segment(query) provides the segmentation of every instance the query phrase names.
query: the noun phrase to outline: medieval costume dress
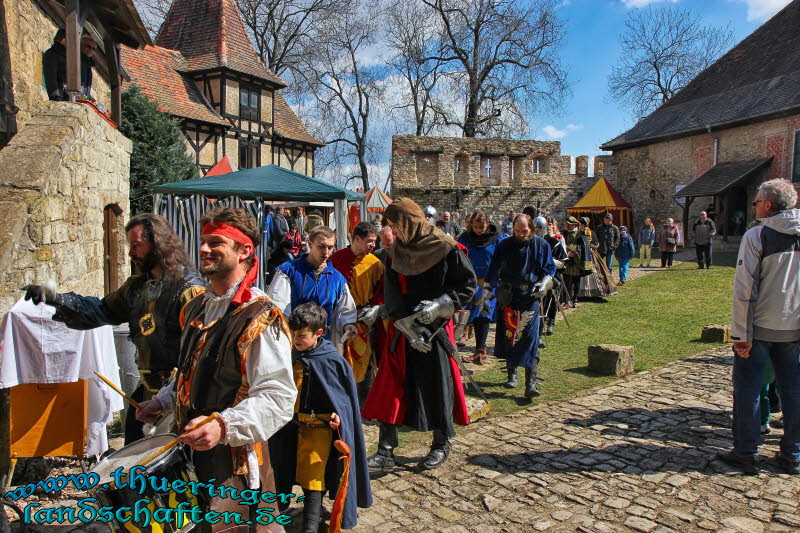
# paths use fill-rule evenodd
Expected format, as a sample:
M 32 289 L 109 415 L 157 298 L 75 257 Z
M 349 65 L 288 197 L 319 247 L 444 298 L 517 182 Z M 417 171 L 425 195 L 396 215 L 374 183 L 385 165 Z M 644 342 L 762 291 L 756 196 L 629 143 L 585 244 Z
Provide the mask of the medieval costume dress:
M 542 311 L 543 324 L 547 335 L 552 334 L 553 329 L 556 319 L 558 308 L 561 304 L 562 296 L 562 288 L 563 279 L 562 275 L 564 268 L 564 262 L 567 258 L 567 253 L 563 242 L 563 238 L 560 234 L 554 235 L 548 233 L 543 238 L 549 245 L 551 250 L 551 254 L 557 267 L 554 277 L 555 283 L 554 291 L 547 294 L 543 301 L 544 308 Z M 555 297 L 557 293 L 558 299 Z
M 464 232 L 458 240 L 462 244 L 467 248 L 467 254 L 477 277 L 477 288 L 475 297 L 468 307 L 470 313 L 468 323 L 474 327 L 476 340 L 476 350 L 472 357 L 464 357 L 465 361 L 470 361 L 481 364 L 487 359 L 486 344 L 490 322 L 495 321 L 496 303 L 492 295 L 487 290 L 485 295 L 483 285 L 486 277 L 494 254 L 499 244 L 506 237 L 500 233 L 494 224 L 489 224 L 485 232 L 479 235 L 471 227 Z
M 357 319 L 356 305 L 348 288 L 345 277 L 327 261 L 315 269 L 307 260 L 308 253 L 298 258 L 280 265 L 267 291 L 268 295 L 285 316 L 290 316 L 293 309 L 304 303 L 311 302 L 316 303 L 326 311 L 328 319 L 325 337 L 338 346 L 344 327 L 349 324 L 354 324 Z
M 345 530 L 357 525 L 357 507 L 366 508 L 371 506 L 372 500 L 364 439 L 353 372 L 330 341 L 321 338 L 319 343 L 309 350 L 292 352 L 294 376 L 298 394 L 294 409 L 294 418 L 269 440 L 270 453 L 275 469 L 276 484 L 279 493 L 290 493 L 296 483 L 303 488 L 305 498 L 321 499 L 322 492 L 327 492 L 334 501 L 329 530 L 334 531 L 339 524 Z M 332 412 L 341 418 L 338 434 L 329 427 Z M 335 443 L 338 439 L 347 446 L 343 454 L 340 445 Z M 315 519 L 319 522 L 318 505 Z
M 368 305 L 380 304 L 383 299 L 383 284 L 384 266 L 376 256 L 371 253 L 356 256 L 349 246 L 335 252 L 330 258 L 330 264 L 344 276 L 358 311 Z M 361 322 L 356 322 L 358 334 L 349 340 L 343 348 L 343 354 L 353 370 L 356 383 L 360 383 L 364 381 L 370 363 L 372 352 L 370 341 L 370 328 Z
M 609 296 L 617 293 L 617 287 L 611 271 L 608 267 L 605 259 L 599 253 L 594 246 L 590 246 L 590 250 L 593 266 L 593 270 L 585 276 L 581 278 L 579 296 L 585 298 L 600 298 Z
M 140 374 L 140 384 L 130 396 L 138 403 L 147 400 L 169 381 L 173 369 L 178 366 L 181 329 L 179 314 L 184 305 L 204 290 L 204 282 L 193 272 L 187 269 L 183 278 L 177 280 L 153 279 L 146 273 L 130 276 L 121 287 L 102 298 L 82 296 L 70 292 L 61 295 L 61 304 L 57 305 L 53 319 L 65 323 L 69 328 L 81 330 L 90 329 L 105 325 L 117 325 L 127 322 L 129 327 L 129 335 L 137 350 L 136 358 Z M 142 430 L 143 424 L 135 419 L 135 409 L 129 408 L 126 415 L 125 432 L 125 443 L 129 444 L 144 437 Z
M 175 411 L 178 428 L 182 429 L 194 418 L 218 413 L 226 431 L 219 445 L 207 451 L 192 450 L 192 460 L 201 483 L 215 478 L 214 484 L 234 487 L 239 491 L 246 489 L 275 492 L 275 482 L 267 443 L 268 439 L 291 419 L 296 398 L 296 389 L 292 375 L 290 332 L 282 313 L 263 292 L 250 286 L 255 279 L 258 267 L 257 261 L 242 281 L 236 284 L 223 296 L 215 296 L 210 290 L 188 303 L 182 312 L 183 331 L 179 372 L 174 382 L 159 391 L 157 398 L 166 412 Z M 213 497 L 209 509 L 219 512 L 238 512 L 254 521 L 255 510 L 239 504 L 241 500 Z M 203 522 L 201 530 L 246 533 L 250 526 L 245 524 L 234 526 L 220 522 L 212 526 Z M 257 531 L 283 531 L 282 526 L 274 523 L 257 525 Z M 260 501 L 258 509 L 276 506 Z M 204 228 L 203 234 L 212 232 Z
M 521 366 L 526 369 L 526 398 L 538 395 L 536 388 L 539 342 L 540 310 L 542 292 L 552 286 L 552 278 L 556 272 L 549 244 L 541 237 L 533 236 L 529 239 L 509 238 L 500 243 L 495 253 L 487 275 L 487 283 L 495 291 L 505 327 L 503 343 L 507 361 L 508 379 L 506 386 L 511 389 L 517 385 L 516 375 L 517 367 Z
M 363 417 L 380 421 L 379 452 L 368 461 L 371 468 L 386 468 L 394 465 L 394 449 L 397 445 L 397 425 L 404 424 L 418 431 L 435 431 L 430 453 L 420 464 L 420 468 L 429 469 L 439 467 L 450 453 L 449 439 L 455 435 L 454 423 L 467 424 L 468 416 L 461 377 L 455 354 L 451 316 L 438 316 L 426 325 L 420 324 L 430 338 L 430 351 L 422 351 L 413 345 L 396 328 L 393 321 L 413 315 L 422 303 L 423 308 L 446 295 L 452 302 L 451 311 L 466 308 L 474 298 L 476 287 L 475 274 L 469 261 L 454 240 L 427 222 L 420 207 L 410 199 L 402 198 L 387 206 L 385 217 L 399 233 L 390 250 L 390 263 L 384 278 L 384 305 L 389 319 L 388 333 L 391 343 L 382 355 L 377 374 L 362 411 Z

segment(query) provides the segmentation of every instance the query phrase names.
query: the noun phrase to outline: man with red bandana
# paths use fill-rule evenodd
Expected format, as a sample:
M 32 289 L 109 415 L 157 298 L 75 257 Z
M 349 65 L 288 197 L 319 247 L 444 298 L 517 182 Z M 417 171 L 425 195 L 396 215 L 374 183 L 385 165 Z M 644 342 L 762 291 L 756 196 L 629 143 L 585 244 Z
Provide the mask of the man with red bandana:
M 275 484 L 266 441 L 291 418 L 297 393 L 292 374 L 290 333 L 282 313 L 263 292 L 251 286 L 258 273 L 258 260 L 253 251 L 260 240 L 256 223 L 243 209 L 225 208 L 212 211 L 201 218 L 200 272 L 210 280 L 205 295 L 191 300 L 182 311 L 183 332 L 178 376 L 166 387 L 162 388 L 154 399 L 144 403 L 136 418 L 150 422 L 159 411 L 175 411 L 179 432 L 187 432 L 179 438 L 194 449 L 192 459 L 200 481 L 244 489 L 257 489 L 275 492 Z M 247 512 L 239 501 L 216 497 L 210 501 L 210 510 Z M 282 525 L 258 525 L 258 531 L 282 531 Z M 195 427 L 212 413 L 219 413 L 217 419 L 200 427 Z M 221 522 L 212 527 L 211 531 L 232 528 Z M 244 531 L 248 526 L 244 524 L 233 528 Z

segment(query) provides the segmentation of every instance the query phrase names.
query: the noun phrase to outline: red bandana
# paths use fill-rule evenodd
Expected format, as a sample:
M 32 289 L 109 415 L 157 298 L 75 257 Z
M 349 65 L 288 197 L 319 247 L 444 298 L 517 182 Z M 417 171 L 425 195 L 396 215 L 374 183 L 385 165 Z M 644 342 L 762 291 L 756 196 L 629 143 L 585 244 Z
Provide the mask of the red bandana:
M 255 250 L 255 246 L 250 237 L 232 225 L 224 223 L 218 224 L 206 224 L 202 229 L 201 234 L 207 235 L 212 234 L 221 235 L 231 239 L 235 242 L 244 245 L 250 244 Z M 233 305 L 239 305 L 244 302 L 250 300 L 251 296 L 250 286 L 254 283 L 257 277 L 259 265 L 257 256 L 254 256 L 254 263 L 243 279 L 232 301 Z

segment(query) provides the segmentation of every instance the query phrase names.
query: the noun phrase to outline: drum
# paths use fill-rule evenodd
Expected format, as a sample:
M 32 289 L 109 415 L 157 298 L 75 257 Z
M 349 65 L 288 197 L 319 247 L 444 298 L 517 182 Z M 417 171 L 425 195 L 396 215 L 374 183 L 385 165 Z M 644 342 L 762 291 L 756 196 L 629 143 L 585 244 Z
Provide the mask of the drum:
M 186 456 L 182 444 L 173 447 L 146 464 L 136 477 L 136 486 L 131 489 L 129 471 L 155 451 L 177 438 L 175 434 L 165 434 L 142 439 L 124 447 L 104 458 L 89 471 L 99 475 L 100 480 L 90 494 L 97 499 L 98 507 L 110 507 L 115 518 L 107 524 L 113 532 L 148 533 L 182 533 L 191 530 L 195 524 L 189 520 L 192 507 L 197 506 L 204 510 L 208 509 L 209 496 L 201 490 L 195 496 L 185 484 L 185 491 L 165 491 L 173 481 L 198 482 L 194 467 Z M 139 516 L 152 516 L 157 509 L 177 509 L 182 502 L 187 512 L 182 521 L 177 520 L 169 523 L 158 523 L 155 519 L 146 525 L 136 524 L 137 516 L 132 516 L 130 521 L 119 520 L 116 513 L 122 507 L 136 509 L 137 501 L 141 501 L 137 507 L 149 509 L 149 513 L 143 511 Z M 116 487 L 113 474 L 120 466 L 124 475 L 122 480 L 124 487 Z M 121 519 L 134 514 L 122 511 Z

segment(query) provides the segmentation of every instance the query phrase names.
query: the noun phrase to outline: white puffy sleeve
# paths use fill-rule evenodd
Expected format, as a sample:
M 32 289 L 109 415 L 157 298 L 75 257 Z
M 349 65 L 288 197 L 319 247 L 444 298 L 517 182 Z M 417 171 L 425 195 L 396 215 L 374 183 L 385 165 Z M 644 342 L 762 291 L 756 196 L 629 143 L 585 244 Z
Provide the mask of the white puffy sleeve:
M 276 270 L 274 277 L 267 290 L 267 295 L 286 317 L 290 316 L 292 311 L 291 306 L 291 284 L 288 276 L 282 270 Z
M 354 300 L 350 292 L 349 287 L 345 286 L 345 290 L 340 294 L 334 306 L 333 310 L 331 340 L 336 346 L 339 346 L 339 341 L 342 337 L 344 326 L 350 324 L 354 324 L 357 320 L 357 308 Z
M 224 410 L 220 415 L 226 426 L 226 433 L 223 443 L 234 446 L 241 446 L 265 441 L 292 418 L 297 391 L 293 379 L 291 357 L 291 342 L 283 332 L 275 334 L 275 328 L 269 327 L 251 343 L 250 350 L 246 365 L 247 378 L 250 385 L 248 397 L 235 406 Z

